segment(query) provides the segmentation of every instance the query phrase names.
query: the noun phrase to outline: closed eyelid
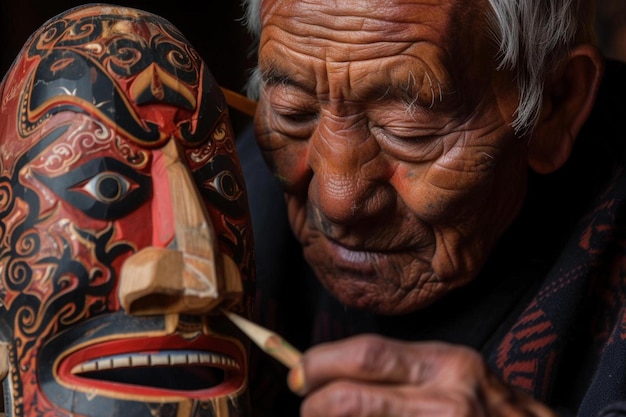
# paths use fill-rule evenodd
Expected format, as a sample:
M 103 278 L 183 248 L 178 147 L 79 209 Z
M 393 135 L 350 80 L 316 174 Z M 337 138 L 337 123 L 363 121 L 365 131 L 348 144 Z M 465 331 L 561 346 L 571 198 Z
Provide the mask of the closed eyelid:
M 265 86 L 268 100 L 272 107 L 276 110 L 281 110 L 282 112 L 301 113 L 316 113 L 319 109 L 320 102 L 317 96 L 313 93 L 307 91 L 290 79 L 281 77 L 280 79 L 271 78 Z

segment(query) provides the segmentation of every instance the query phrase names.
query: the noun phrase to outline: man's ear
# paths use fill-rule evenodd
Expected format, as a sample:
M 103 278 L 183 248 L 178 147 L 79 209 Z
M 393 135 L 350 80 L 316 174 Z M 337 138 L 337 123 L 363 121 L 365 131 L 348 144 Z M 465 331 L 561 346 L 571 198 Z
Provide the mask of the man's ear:
M 593 107 L 604 69 L 604 61 L 598 49 L 590 44 L 582 44 L 577 46 L 571 51 L 565 64 L 546 81 L 544 88 L 543 106 L 538 123 L 530 138 L 529 151 L 529 166 L 538 173 L 550 173 L 561 167 L 568 159 L 580 130 L 588 117 Z

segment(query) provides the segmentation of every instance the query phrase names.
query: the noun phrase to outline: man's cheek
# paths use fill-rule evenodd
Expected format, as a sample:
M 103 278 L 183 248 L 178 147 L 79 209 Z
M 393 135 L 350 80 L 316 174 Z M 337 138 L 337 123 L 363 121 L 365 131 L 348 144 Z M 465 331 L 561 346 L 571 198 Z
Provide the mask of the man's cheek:
M 280 182 L 286 192 L 295 193 L 299 189 L 306 187 L 310 179 L 310 170 L 308 164 L 308 141 L 292 141 L 286 145 L 273 151 L 268 151 L 264 152 L 265 159 L 271 168 L 274 174 Z
M 477 176 L 473 177 L 475 181 L 466 181 L 465 172 L 457 171 L 445 166 L 433 164 L 427 169 L 398 169 L 392 181 L 401 198 L 408 207 L 411 212 L 415 213 L 421 220 L 431 224 L 439 224 L 451 222 L 469 215 L 468 210 L 475 206 L 474 202 L 481 200 L 486 203 L 486 184 Z

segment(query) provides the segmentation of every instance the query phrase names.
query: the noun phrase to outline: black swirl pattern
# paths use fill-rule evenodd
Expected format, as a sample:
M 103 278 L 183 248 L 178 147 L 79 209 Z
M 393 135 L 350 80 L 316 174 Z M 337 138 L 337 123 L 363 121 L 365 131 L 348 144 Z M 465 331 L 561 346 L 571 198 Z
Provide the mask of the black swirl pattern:
M 158 17 L 146 18 L 143 22 L 153 33 L 148 43 L 137 37 L 120 34 L 110 40 L 103 41 L 104 33 L 117 23 L 125 21 L 132 22 L 132 17 L 126 16 L 103 15 L 96 18 L 88 17 L 75 20 L 63 19 L 50 22 L 39 37 L 32 44 L 28 51 L 29 58 L 39 58 L 37 69 L 30 76 L 20 106 L 19 125 L 21 136 L 27 136 L 41 125 L 43 121 L 55 114 L 65 111 L 70 111 L 93 115 L 121 129 L 131 139 L 146 146 L 158 146 L 170 137 L 162 132 L 154 121 L 142 117 L 135 106 L 156 102 L 160 102 L 190 111 L 193 115 L 180 122 L 178 136 L 183 140 L 192 144 L 206 140 L 213 129 L 219 117 L 226 109 L 226 104 L 212 76 L 195 50 L 190 46 L 181 33 L 166 20 Z M 127 89 L 129 84 L 152 66 L 163 72 L 172 82 L 162 84 L 163 94 L 159 96 L 150 95 L 151 89 L 144 89 L 147 95 L 138 95 L 135 102 L 130 101 Z M 197 91 L 195 99 L 191 100 L 189 95 L 176 90 L 178 83 L 191 91 Z
M 85 230 L 75 229 L 80 238 L 94 248 L 95 267 L 82 263 L 71 250 L 71 245 L 66 236 L 59 236 L 63 243 L 60 256 L 37 258 L 41 248 L 41 241 L 36 226 L 43 221 L 40 211 L 41 203 L 38 191 L 24 186 L 18 178 L 21 169 L 43 149 L 61 135 L 68 127 L 61 125 L 17 161 L 13 176 L 0 178 L 0 189 L 4 196 L 0 212 L 0 230 L 4 244 L 0 250 L 0 261 L 7 266 L 0 271 L 1 288 L 12 293 L 13 300 L 0 317 L 1 329 L 13 329 L 15 335 L 2 335 L 15 337 L 16 348 L 27 351 L 46 338 L 46 332 L 51 328 L 58 332 L 70 327 L 79 320 L 106 312 L 107 308 L 106 300 L 117 280 L 113 264 L 116 258 L 135 249 L 126 243 L 113 243 L 113 227 L 98 235 Z M 53 286 L 48 299 L 28 291 L 36 278 L 32 271 L 43 264 L 51 272 L 48 278 Z M 28 209 L 22 222 L 8 232 L 4 219 L 13 211 L 17 200 L 24 202 Z

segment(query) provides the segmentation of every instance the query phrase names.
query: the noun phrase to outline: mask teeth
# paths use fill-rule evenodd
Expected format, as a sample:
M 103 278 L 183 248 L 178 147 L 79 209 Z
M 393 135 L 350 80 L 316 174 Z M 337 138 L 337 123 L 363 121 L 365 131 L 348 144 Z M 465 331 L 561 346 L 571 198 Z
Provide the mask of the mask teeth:
M 106 370 L 140 367 L 175 366 L 188 365 L 210 366 L 226 369 L 240 369 L 238 363 L 232 358 L 225 355 L 203 352 L 176 352 L 172 353 L 164 352 L 163 353 L 143 354 L 131 354 L 119 355 L 91 360 L 74 366 L 71 371 L 72 374 L 78 374 Z

